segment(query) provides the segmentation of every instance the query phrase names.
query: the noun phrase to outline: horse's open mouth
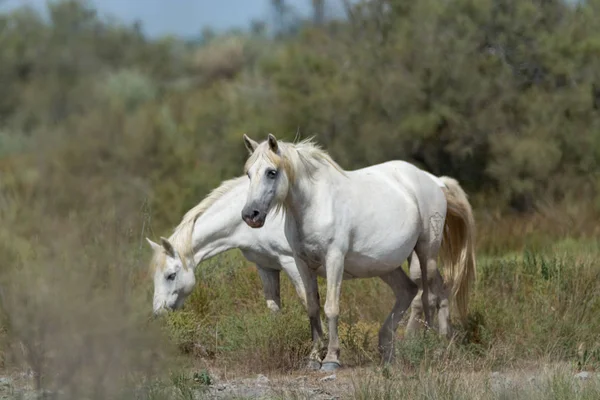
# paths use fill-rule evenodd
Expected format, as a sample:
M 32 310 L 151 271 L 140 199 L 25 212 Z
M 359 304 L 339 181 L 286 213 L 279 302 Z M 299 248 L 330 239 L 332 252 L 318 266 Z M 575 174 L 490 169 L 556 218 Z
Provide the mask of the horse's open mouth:
M 257 219 L 248 218 L 244 218 L 244 220 L 246 223 L 246 224 L 252 228 L 259 228 L 263 227 L 265 222 L 264 219 L 261 218 Z

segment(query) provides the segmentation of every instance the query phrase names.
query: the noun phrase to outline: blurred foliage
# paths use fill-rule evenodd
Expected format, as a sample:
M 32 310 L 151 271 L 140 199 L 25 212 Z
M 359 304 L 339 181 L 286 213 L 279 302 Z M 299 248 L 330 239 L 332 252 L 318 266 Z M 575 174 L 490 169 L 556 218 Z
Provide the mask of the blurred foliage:
M 528 211 L 541 201 L 572 201 L 595 195 L 600 181 L 600 90 L 600 37 L 594 28 L 600 5 L 597 0 L 571 5 L 555 1 L 424 0 L 415 4 L 388 0 L 361 2 L 348 9 L 348 20 L 304 25 L 295 33 L 272 39 L 260 31 L 211 36 L 195 44 L 174 38 L 149 39 L 136 27 L 101 19 L 91 5 L 76 0 L 49 3 L 49 20 L 27 7 L 0 16 L 0 82 L 4 90 L 0 103 L 0 159 L 3 175 L 18 173 L 4 182 L 4 190 L 28 190 L 39 196 L 66 196 L 61 212 L 86 201 L 92 187 L 130 201 L 126 188 L 134 186 L 147 195 L 156 227 L 161 230 L 177 221 L 183 212 L 223 179 L 240 174 L 245 154 L 240 137 L 245 131 L 260 140 L 268 131 L 289 139 L 314 135 L 346 169 L 356 168 L 391 159 L 404 158 L 436 174 L 455 176 L 474 195 L 481 193 L 496 207 Z

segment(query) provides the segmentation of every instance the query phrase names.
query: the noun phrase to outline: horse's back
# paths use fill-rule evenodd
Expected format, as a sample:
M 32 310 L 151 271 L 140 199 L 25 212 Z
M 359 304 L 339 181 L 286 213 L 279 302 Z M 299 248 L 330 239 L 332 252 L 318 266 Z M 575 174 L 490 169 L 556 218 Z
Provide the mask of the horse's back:
M 445 196 L 442 190 L 445 186 L 442 180 L 436 176 L 408 162 L 400 160 L 393 160 L 358 170 L 353 171 L 354 174 L 365 177 L 369 177 L 378 176 L 393 185 L 399 190 L 406 193 L 414 202 L 421 214 L 423 223 L 427 224 L 432 215 L 437 213 L 443 218 L 445 218 L 446 206 L 446 201 Z
M 419 168 L 413 164 L 400 160 L 393 160 L 356 170 L 350 171 L 350 174 L 358 178 L 378 176 L 386 178 L 392 178 L 399 185 L 405 188 L 411 192 L 415 193 L 422 189 L 431 190 L 437 190 L 434 188 L 444 188 L 445 186 L 442 180 L 436 176 Z

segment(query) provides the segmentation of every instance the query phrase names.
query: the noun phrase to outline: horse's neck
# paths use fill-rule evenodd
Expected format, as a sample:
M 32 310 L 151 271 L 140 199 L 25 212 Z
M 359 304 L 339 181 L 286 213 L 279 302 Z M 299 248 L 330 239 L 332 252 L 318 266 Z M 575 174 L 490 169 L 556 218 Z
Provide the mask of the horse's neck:
M 324 204 L 335 200 L 332 196 L 332 191 L 328 190 L 341 183 L 340 178 L 325 167 L 319 169 L 312 178 L 306 177 L 299 178 L 291 187 L 285 203 L 286 212 L 290 213 L 293 217 L 298 228 L 302 228 L 305 222 L 305 218 L 310 217 L 316 209 L 324 206 Z
M 219 254 L 223 252 L 243 245 L 243 230 L 239 229 L 240 225 L 243 223 L 240 211 L 244 204 L 243 190 L 239 186 L 234 188 L 229 192 L 225 194 L 207 209 L 195 222 L 192 234 L 192 246 L 194 254 L 194 261 L 195 265 L 203 261 Z

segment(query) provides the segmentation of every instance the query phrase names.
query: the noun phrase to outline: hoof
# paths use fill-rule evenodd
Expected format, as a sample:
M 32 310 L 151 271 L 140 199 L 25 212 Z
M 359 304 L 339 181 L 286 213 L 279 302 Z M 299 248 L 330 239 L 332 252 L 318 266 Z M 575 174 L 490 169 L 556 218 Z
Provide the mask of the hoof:
M 315 360 L 309 360 L 306 368 L 309 370 L 317 371 L 321 369 L 321 363 Z
M 337 370 L 342 367 L 341 366 L 338 362 L 324 362 L 319 370 L 325 372 L 329 372 Z

